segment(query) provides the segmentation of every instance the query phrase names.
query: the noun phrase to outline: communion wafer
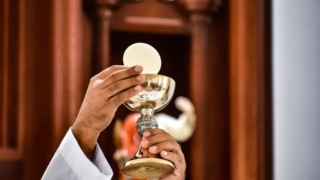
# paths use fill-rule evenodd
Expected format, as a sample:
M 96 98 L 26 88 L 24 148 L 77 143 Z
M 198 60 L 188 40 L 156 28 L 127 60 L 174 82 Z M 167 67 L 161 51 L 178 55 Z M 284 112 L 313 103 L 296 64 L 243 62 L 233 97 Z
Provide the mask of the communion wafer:
M 132 66 L 139 65 L 143 66 L 143 70 L 142 74 L 156 74 L 160 71 L 161 65 L 161 59 L 159 54 L 156 49 L 149 45 L 150 44 L 142 43 L 137 43 L 130 45 L 125 51 L 123 57 L 123 62 L 125 66 Z

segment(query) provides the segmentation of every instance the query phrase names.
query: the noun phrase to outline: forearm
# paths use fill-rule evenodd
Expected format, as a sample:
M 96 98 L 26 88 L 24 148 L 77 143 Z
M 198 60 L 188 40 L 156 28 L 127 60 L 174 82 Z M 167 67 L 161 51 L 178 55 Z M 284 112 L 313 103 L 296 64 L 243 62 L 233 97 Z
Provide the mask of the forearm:
M 100 134 L 100 132 L 87 127 L 82 126 L 76 121 L 72 127 L 72 131 L 80 147 L 84 153 L 88 158 L 88 159 L 92 161 L 94 156 L 95 149 L 98 138 Z

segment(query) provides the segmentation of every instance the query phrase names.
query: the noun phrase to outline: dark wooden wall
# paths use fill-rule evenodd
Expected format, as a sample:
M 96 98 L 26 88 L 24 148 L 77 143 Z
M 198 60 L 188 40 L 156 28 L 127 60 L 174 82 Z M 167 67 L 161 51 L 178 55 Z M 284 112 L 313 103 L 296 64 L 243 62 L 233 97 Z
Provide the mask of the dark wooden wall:
M 18 1 L 1 1 L 0 6 L 0 61 L 0 114 L 0 179 L 5 179 L 9 178 L 14 179 L 21 179 L 22 177 L 21 173 L 16 172 L 22 172 L 23 144 L 22 135 L 18 133 L 23 130 L 23 97 L 23 75 L 22 71 L 23 67 L 21 61 L 23 57 L 23 50 L 19 45 L 22 41 L 22 30 L 19 29 L 22 27 L 20 8 Z
M 270 22 L 271 2 L 260 0 L 255 1 L 243 0 L 230 0 L 230 43 L 230 100 L 231 150 L 231 178 L 236 180 L 259 179 L 272 179 L 272 138 L 271 134 L 272 130 L 271 93 L 271 57 L 270 44 L 271 31 Z
M 0 5 L 0 160 L 0 179 L 40 179 L 45 169 L 66 132 L 75 119 L 89 81 L 90 77 L 112 64 L 122 64 L 122 54 L 127 46 L 137 41 L 151 44 L 158 50 L 162 58 L 163 66 L 160 73 L 174 78 L 178 84 L 175 97 L 181 95 L 191 98 L 195 105 L 198 120 L 194 136 L 182 145 L 187 161 L 187 179 L 243 180 L 252 179 L 259 180 L 272 178 L 271 128 L 270 37 L 270 1 L 226 0 L 217 1 L 205 0 L 183 0 L 170 2 L 158 0 L 144 0 L 140 2 L 129 1 L 59 0 L 1 0 Z M 115 149 L 112 140 L 112 124 L 100 137 L 99 142 L 115 173 L 114 179 L 117 179 L 117 167 L 111 156 Z M 179 113 L 172 103 L 162 111 L 176 117 Z M 116 118 L 124 118 L 130 111 L 121 106 L 116 114 Z

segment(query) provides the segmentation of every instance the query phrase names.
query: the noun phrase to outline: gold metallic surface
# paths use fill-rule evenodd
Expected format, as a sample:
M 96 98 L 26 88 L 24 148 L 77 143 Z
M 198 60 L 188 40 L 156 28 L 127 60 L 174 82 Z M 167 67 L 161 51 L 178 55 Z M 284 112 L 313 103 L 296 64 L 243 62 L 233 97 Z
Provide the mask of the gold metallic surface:
M 142 159 L 137 159 L 131 160 L 125 163 L 122 168 L 122 172 L 126 175 L 135 178 L 153 178 L 164 177 L 170 174 L 174 171 L 174 165 L 169 161 L 163 159 L 157 158 L 140 158 Z
M 125 106 L 132 111 L 139 112 L 143 108 L 148 109 L 152 109 L 156 112 L 159 111 L 165 107 L 171 100 L 173 96 L 175 88 L 175 81 L 167 76 L 155 74 L 144 74 L 145 78 L 145 82 L 142 85 L 142 90 L 138 95 L 134 96 L 124 103 Z
M 154 112 L 159 111 L 168 105 L 171 100 L 173 96 L 176 84 L 174 80 L 166 76 L 155 74 L 144 74 L 145 80 L 142 85 L 142 89 L 140 93 L 132 97 L 123 104 L 132 111 L 139 112 L 141 115 L 137 121 L 136 126 L 137 131 L 141 137 L 143 132 L 149 129 L 153 129 L 158 128 L 158 124 L 156 119 L 152 116 Z M 141 144 L 139 149 L 132 159 L 124 164 L 122 168 L 122 172 L 126 175 L 131 177 L 140 178 L 155 178 L 164 177 L 170 174 L 174 171 L 174 165 L 169 161 L 159 158 L 142 158 Z

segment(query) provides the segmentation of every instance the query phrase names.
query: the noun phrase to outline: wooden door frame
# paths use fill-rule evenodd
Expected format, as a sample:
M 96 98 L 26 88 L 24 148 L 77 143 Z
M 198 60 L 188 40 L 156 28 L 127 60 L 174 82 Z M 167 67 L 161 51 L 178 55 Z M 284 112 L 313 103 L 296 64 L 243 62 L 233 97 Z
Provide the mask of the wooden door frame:
M 272 103 L 271 96 L 271 37 L 271 17 L 271 1 L 257 0 L 258 1 L 240 0 L 230 0 L 230 48 L 231 52 L 230 61 L 230 94 L 231 134 L 231 180 L 246 180 L 250 179 L 261 180 L 272 179 L 272 116 L 271 107 Z

